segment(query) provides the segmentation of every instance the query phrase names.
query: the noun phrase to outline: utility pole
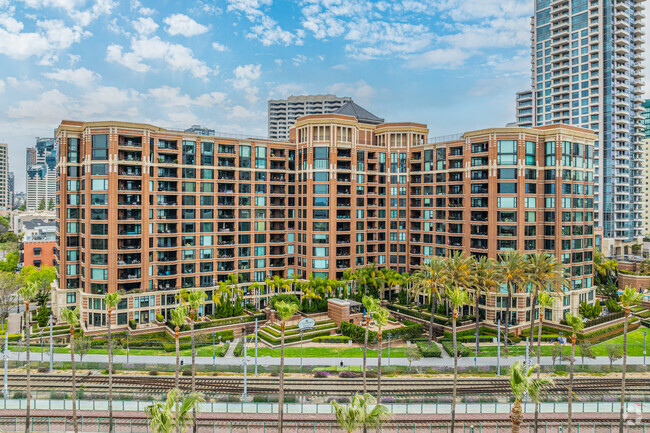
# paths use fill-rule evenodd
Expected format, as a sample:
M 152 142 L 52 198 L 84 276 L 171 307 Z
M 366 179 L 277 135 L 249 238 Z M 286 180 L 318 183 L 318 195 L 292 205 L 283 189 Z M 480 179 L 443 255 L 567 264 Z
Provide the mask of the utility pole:
M 391 333 L 389 333 L 391 332 L 387 333 L 388 341 L 388 359 L 387 366 L 390 367 L 390 359 L 391 361 L 390 355 L 390 351 Z M 379 350 L 382 350 L 380 346 Z
M 50 366 L 50 372 L 54 371 L 53 370 L 53 317 L 54 316 L 50 315 L 49 327 L 50 335 L 49 346 Z
M 244 376 L 243 399 L 244 402 L 248 401 L 247 400 L 247 354 L 246 345 L 247 347 L 246 341 L 247 337 L 246 333 L 246 329 L 244 326 L 243 333 L 243 358 Z
M 497 355 L 497 376 L 500 376 L 500 342 L 501 322 L 499 318 L 498 323 L 498 336 Z
M 214 332 L 212 333 L 213 339 L 213 365 L 214 367 L 216 362 L 215 347 L 215 339 L 216 333 Z
M 3 388 L 5 400 L 7 397 L 8 399 L 8 356 L 9 352 L 8 345 L 8 332 L 5 332 L 5 340 L 4 361 L 4 390 Z
M 258 320 L 256 317 L 255 322 L 255 368 L 254 375 L 257 376 L 258 374 Z

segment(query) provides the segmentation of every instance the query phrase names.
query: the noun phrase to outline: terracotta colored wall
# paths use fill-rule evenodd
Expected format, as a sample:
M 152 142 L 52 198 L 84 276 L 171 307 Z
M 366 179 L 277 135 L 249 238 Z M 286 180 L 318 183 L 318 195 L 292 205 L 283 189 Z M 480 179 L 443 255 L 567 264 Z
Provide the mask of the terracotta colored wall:
M 54 266 L 55 262 L 54 250 L 56 245 L 56 241 L 33 241 L 33 242 L 24 242 L 24 265 L 34 266 L 34 261 L 40 261 L 40 266 L 45 265 Z M 34 250 L 40 248 L 40 255 L 35 255 Z

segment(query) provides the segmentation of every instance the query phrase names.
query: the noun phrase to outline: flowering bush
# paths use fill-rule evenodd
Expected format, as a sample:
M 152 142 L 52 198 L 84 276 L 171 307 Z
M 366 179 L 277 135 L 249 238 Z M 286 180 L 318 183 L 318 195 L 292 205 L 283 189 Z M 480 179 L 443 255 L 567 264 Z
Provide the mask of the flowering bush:
M 314 375 L 315 378 L 326 378 L 330 376 L 330 373 L 327 371 L 314 371 L 313 375 Z
M 391 404 L 396 402 L 396 399 L 393 397 L 384 397 L 381 399 L 381 403 L 387 403 Z
M 360 377 L 360 374 L 356 372 L 352 371 L 342 371 L 340 372 L 339 373 L 339 377 L 342 378 L 356 378 Z

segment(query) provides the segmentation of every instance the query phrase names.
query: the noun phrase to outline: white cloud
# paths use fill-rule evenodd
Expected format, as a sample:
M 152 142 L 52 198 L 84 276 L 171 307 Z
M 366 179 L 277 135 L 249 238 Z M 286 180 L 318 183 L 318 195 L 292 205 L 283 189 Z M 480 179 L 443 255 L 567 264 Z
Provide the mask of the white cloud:
M 80 42 L 82 38 L 90 34 L 78 26 L 68 27 L 60 20 L 49 20 L 37 21 L 37 32 L 21 32 L 23 24 L 10 17 L 4 16 L 4 21 L 0 23 L 0 54 L 4 54 L 15 59 L 23 60 L 32 56 L 41 56 L 41 61 L 45 62 L 54 57 L 57 51 L 68 48 L 75 43 Z
M 332 84 L 326 88 L 327 92 L 335 94 L 340 97 L 347 96 L 351 96 L 354 101 L 363 104 L 367 104 L 372 100 L 376 93 L 375 89 L 363 80 L 359 80 L 359 81 L 352 83 L 341 82 Z
M 218 42 L 213 42 L 212 45 L 213 49 L 219 52 L 223 52 L 228 51 L 228 48 L 224 45 Z
M 268 7 L 272 4 L 272 0 L 228 0 L 228 4 L 227 11 L 244 15 L 252 24 L 246 36 L 251 39 L 258 39 L 263 45 L 268 46 L 278 44 L 288 46 L 294 44 L 301 45 L 304 37 L 304 31 L 298 30 L 294 33 L 283 29 L 274 19 L 262 11 L 262 7 Z
M 210 107 L 224 103 L 227 99 L 227 94 L 220 92 L 205 93 L 193 99 L 187 94 L 181 94 L 181 89 L 178 87 L 163 86 L 158 88 L 149 89 L 147 97 L 156 101 L 157 105 L 165 107 L 188 107 L 193 106 L 206 107 Z
M 447 48 L 443 49 L 435 49 L 419 54 L 411 56 L 407 63 L 408 66 L 418 68 L 429 68 L 436 69 L 453 68 L 461 66 L 470 55 L 468 52 L 455 48 Z
M 68 108 L 71 104 L 71 100 L 59 90 L 55 89 L 42 93 L 37 99 L 21 101 L 7 109 L 7 116 L 12 119 L 28 122 L 33 125 L 57 125 L 62 119 L 69 118 L 69 113 Z
M 253 104 L 259 101 L 259 97 L 257 95 L 259 90 L 256 86 L 252 86 L 252 82 L 257 80 L 261 74 L 261 65 L 247 64 L 249 65 L 239 65 L 233 72 L 235 79 L 225 80 L 230 83 L 234 89 L 240 90 L 244 90 L 246 99 L 249 103 Z
M 85 10 L 78 10 L 85 5 L 86 0 L 22 0 L 29 8 L 39 9 L 47 7 L 63 9 L 79 26 L 86 27 L 94 20 L 103 15 L 109 15 L 117 4 L 114 0 L 95 0 L 92 6 Z
M 145 7 L 137 0 L 131 0 L 131 2 L 130 6 L 131 10 L 137 10 L 140 14 L 145 15 L 153 15 L 155 12 L 155 10 L 150 8 Z
M 141 17 L 134 21 L 133 20 L 132 24 L 138 34 L 143 35 L 149 35 L 155 32 L 159 26 L 152 18 L 148 17 Z
M 254 118 L 260 116 L 260 113 L 250 110 L 240 105 L 232 106 L 228 111 L 227 118 L 230 119 L 249 119 Z
M 87 87 L 94 83 L 97 78 L 99 78 L 99 75 L 92 71 L 82 67 L 77 69 L 56 69 L 55 72 L 44 73 L 43 75 L 48 78 L 58 81 L 61 81 L 77 85 L 83 87 Z
M 182 14 L 174 14 L 164 19 L 164 21 L 167 26 L 166 31 L 171 35 L 181 35 L 189 37 L 202 34 L 208 31 L 209 28 L 195 21 L 186 15 Z
M 6 86 L 4 81 L 0 80 L 0 93 L 3 93 L 5 89 Z
M 123 48 L 121 45 L 113 44 L 108 47 L 107 51 L 106 60 L 110 62 L 114 62 L 127 67 L 137 72 L 146 72 L 150 70 L 151 66 L 143 62 L 145 60 L 153 60 L 164 61 L 170 69 L 178 71 L 189 71 L 194 77 L 206 80 L 209 75 L 218 73 L 218 70 L 209 68 L 204 62 L 195 57 L 191 49 L 179 44 L 175 44 L 161 40 L 157 35 L 150 38 L 146 37 L 134 38 L 131 41 L 131 52 L 123 52 Z

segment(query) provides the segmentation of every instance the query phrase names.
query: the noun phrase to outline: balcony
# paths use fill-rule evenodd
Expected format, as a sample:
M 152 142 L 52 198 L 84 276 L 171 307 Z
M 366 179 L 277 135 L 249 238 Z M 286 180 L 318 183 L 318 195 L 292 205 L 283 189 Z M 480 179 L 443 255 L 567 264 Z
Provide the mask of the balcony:
M 141 269 L 137 268 L 138 269 L 127 269 L 119 270 L 118 273 L 118 280 L 133 280 L 141 278 Z
M 140 167 L 126 166 L 119 165 L 118 168 L 118 176 L 141 176 L 142 172 Z
M 177 273 L 177 266 L 175 265 L 159 265 L 158 268 L 157 275 L 160 276 L 175 276 Z
M 126 240 L 122 239 L 118 241 L 118 250 L 136 250 L 141 249 L 141 241 L 138 239 L 130 239 Z
M 170 262 L 177 261 L 177 252 L 175 251 L 168 251 L 164 252 L 158 252 L 157 259 L 158 262 Z
M 127 220 L 141 220 L 141 212 L 140 210 L 128 209 L 120 209 L 118 212 L 118 220 L 122 221 Z
M 169 181 L 159 181 L 158 184 L 158 191 L 161 192 L 177 192 L 178 190 L 177 182 Z
M 138 136 L 124 136 L 120 135 L 118 138 L 118 146 L 123 147 L 142 147 L 142 137 Z
M 159 150 L 168 151 L 176 151 L 178 150 L 178 146 L 177 141 L 165 140 L 159 140 L 158 143 L 158 148 Z
M 118 183 L 118 191 L 141 191 L 141 181 L 139 180 L 132 180 L 126 181 L 121 179 Z
M 141 253 L 121 253 L 123 254 L 118 254 L 117 263 L 120 266 L 138 265 L 141 264 Z
M 141 235 L 141 225 L 139 224 L 118 224 L 118 236 L 134 236 Z
M 119 163 L 140 162 L 142 161 L 142 152 L 138 151 L 126 151 L 120 150 L 118 153 L 118 161 Z
M 119 194 L 118 197 L 118 205 L 121 206 L 140 206 L 141 204 L 141 196 L 138 194 Z

